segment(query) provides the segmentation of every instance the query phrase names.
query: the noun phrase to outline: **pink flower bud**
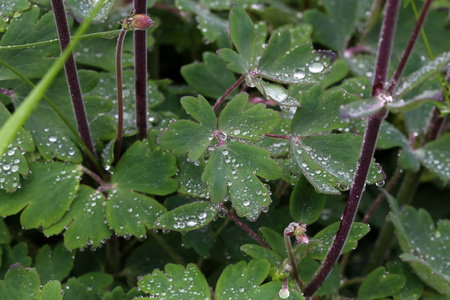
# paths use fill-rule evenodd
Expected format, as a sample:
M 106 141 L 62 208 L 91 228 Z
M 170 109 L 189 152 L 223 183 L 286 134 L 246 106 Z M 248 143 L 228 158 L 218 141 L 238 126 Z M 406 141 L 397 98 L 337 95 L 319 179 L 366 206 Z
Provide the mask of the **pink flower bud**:
M 154 25 L 154 21 L 148 16 L 144 14 L 137 14 L 133 16 L 131 22 L 130 27 L 135 30 L 146 30 L 150 27 Z

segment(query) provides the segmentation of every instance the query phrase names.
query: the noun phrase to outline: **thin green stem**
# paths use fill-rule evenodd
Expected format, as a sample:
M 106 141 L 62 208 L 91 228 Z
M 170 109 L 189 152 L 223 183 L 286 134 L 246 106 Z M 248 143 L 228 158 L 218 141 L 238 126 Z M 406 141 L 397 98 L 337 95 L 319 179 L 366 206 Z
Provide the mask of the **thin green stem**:
M 0 51 L 13 50 L 25 49 L 29 48 L 45 46 L 58 44 L 60 40 L 56 39 L 52 39 L 52 40 L 43 41 L 31 43 L 16 45 L 0 46 Z M 86 39 L 101 38 L 105 38 L 109 39 L 119 34 L 120 33 L 120 29 L 116 30 L 114 30 L 94 33 L 83 35 L 79 38 L 82 40 Z
M 19 107 L 15 111 L 11 117 L 9 117 L 0 130 L 0 157 L 5 153 L 9 145 L 25 122 L 29 117 L 46 91 L 49 87 L 60 71 L 64 67 L 64 63 L 80 40 L 80 36 L 87 30 L 94 17 L 100 10 L 103 4 L 107 0 L 100 0 L 93 9 L 80 26 L 74 36 L 71 42 L 62 53 L 32 91 L 28 95 Z
M 123 132 L 123 93 L 122 70 L 122 52 L 124 39 L 128 30 L 122 28 L 118 38 L 116 52 L 116 79 L 117 93 L 118 115 L 117 134 L 114 152 L 114 166 L 120 158 L 121 147 Z
M 156 241 L 169 255 L 176 263 L 181 265 L 185 265 L 185 263 L 183 259 L 179 256 L 165 240 L 152 230 L 149 230 L 150 234 Z

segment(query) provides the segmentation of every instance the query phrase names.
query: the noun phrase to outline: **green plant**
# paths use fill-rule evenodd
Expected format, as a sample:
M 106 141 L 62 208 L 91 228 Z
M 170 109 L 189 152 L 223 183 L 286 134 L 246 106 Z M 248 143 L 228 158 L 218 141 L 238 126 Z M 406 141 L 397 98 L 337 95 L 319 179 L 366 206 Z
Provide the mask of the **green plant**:
M 1 270 L 0 299 L 133 299 L 137 297 L 157 297 L 163 299 L 390 299 L 445 299 L 450 296 L 449 229 L 449 216 L 448 200 L 450 173 L 450 142 L 448 132 L 450 46 L 447 38 L 448 5 L 443 1 L 424 1 L 419 16 L 414 1 L 374 1 L 338 0 L 310 1 L 210 1 L 206 0 L 134 1 L 133 9 L 120 1 L 66 1 L 70 12 L 68 20 L 62 0 L 38 1 L 19 0 L 1 6 L 0 33 L 0 211 Z M 60 72 L 64 65 L 66 78 Z

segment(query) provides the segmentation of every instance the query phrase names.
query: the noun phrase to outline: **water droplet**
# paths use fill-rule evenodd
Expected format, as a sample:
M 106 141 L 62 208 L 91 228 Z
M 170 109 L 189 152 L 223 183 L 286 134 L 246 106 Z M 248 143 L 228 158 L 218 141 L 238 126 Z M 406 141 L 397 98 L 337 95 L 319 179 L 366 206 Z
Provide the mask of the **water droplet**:
M 309 71 L 312 73 L 320 73 L 324 68 L 323 64 L 322 64 L 318 62 L 316 62 L 312 63 L 309 67 Z

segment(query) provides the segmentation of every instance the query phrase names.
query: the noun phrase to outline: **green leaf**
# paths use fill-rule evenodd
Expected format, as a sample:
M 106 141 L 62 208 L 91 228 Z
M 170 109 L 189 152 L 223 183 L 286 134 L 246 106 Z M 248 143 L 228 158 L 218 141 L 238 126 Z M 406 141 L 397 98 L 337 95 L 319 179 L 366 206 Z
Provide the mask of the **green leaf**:
M 300 177 L 293 190 L 290 197 L 289 207 L 292 218 L 297 222 L 301 222 L 303 224 L 310 224 L 315 222 L 321 215 L 326 202 L 327 196 L 324 194 L 317 193 L 313 187 L 308 181 L 305 176 L 300 176 Z
M 35 300 L 44 299 L 50 299 L 55 300 L 62 299 L 60 282 L 55 281 L 49 282 L 40 290 L 41 285 L 39 276 L 35 269 L 22 267 L 24 266 L 18 263 L 11 266 L 11 267 L 6 274 L 4 281 L 0 281 L 0 294 L 4 299 L 19 300 L 27 299 L 28 300 L 37 299 Z
M 50 164 L 38 163 L 30 164 L 30 170 L 32 174 L 22 180 L 22 188 L 17 190 L 15 193 L 8 195 L 3 191 L 0 190 L 0 214 L 3 216 L 13 215 L 23 210 L 20 218 L 22 226 L 28 229 L 42 227 L 46 228 L 54 224 L 60 220 L 72 202 L 78 188 L 81 174 L 79 165 L 70 165 L 59 162 L 49 163 Z
M 49 235 L 54 235 L 59 233 L 66 229 L 64 236 L 64 245 L 69 249 L 83 248 L 88 244 L 97 247 L 101 245 L 102 241 L 112 235 L 112 232 L 105 223 L 105 212 L 106 198 L 103 193 L 85 185 L 81 185 L 79 190 L 72 204 L 70 209 L 59 222 L 44 230 L 44 234 Z
M 156 220 L 155 225 L 156 228 L 166 229 L 180 231 L 189 231 L 197 229 L 203 227 L 207 224 L 213 220 L 217 213 L 217 207 L 213 204 L 209 202 L 197 202 L 180 206 L 175 209 L 168 212 L 162 215 Z
M 406 283 L 405 277 L 403 275 L 393 274 L 387 274 L 385 267 L 379 267 L 370 273 L 364 281 L 360 287 L 358 293 L 358 300 L 366 300 L 377 299 L 391 296 L 397 294 Z
M 447 65 L 450 61 L 450 52 L 445 52 L 413 73 L 408 76 L 403 78 L 399 83 L 394 93 L 395 97 L 398 98 L 403 96 L 409 92 L 423 82 L 431 77 L 431 76 L 436 75 L 436 72 L 443 67 Z
M 257 37 L 254 25 L 252 21 L 248 15 L 242 7 L 236 5 L 231 8 L 229 17 L 230 27 L 230 34 L 233 42 L 239 54 L 239 62 L 241 67 L 244 67 L 244 73 L 245 73 L 252 69 L 254 61 L 255 49 L 255 45 Z M 235 68 L 230 67 L 230 71 Z
M 323 80 L 322 81 L 322 85 L 324 89 L 325 89 L 330 86 L 337 83 L 342 80 L 346 77 L 350 70 L 350 68 L 348 64 L 345 60 L 339 59 L 337 59 L 333 64 L 330 73 L 326 74 Z
M 342 119 L 358 119 L 362 118 L 367 117 L 381 110 L 386 105 L 386 101 L 382 99 L 378 98 L 371 98 L 369 99 L 365 99 L 352 102 L 345 105 L 341 106 L 340 113 Z
M 123 92 L 124 98 L 123 100 L 124 118 L 123 122 L 124 134 L 129 135 L 135 134 L 136 130 L 135 113 L 135 102 L 134 71 L 124 71 L 122 75 Z M 98 96 L 104 99 L 112 99 L 113 107 L 108 110 L 107 113 L 116 120 L 118 111 L 117 102 L 116 79 L 115 73 L 110 72 L 108 73 L 99 73 L 99 83 L 86 95 L 93 96 Z M 164 101 L 164 95 L 159 91 L 156 82 L 149 80 L 151 81 L 147 81 L 147 107 L 149 112 Z
M 75 142 L 75 138 L 67 126 L 49 104 L 44 101 L 40 101 L 36 109 L 26 121 L 26 127 L 30 129 L 31 134 L 41 155 L 47 160 L 51 160 L 54 157 L 61 160 L 73 163 L 82 163 L 82 154 Z M 46 94 L 61 111 L 73 126 L 76 128 L 76 123 L 72 105 L 69 100 L 70 96 L 65 76 L 60 76 L 56 78 Z M 83 88 L 82 91 L 84 94 L 94 88 L 98 81 L 98 73 L 91 71 L 82 71 L 78 71 L 80 84 Z M 94 119 L 100 113 L 111 108 L 107 101 L 98 101 L 98 98 L 88 98 L 86 107 L 96 107 L 96 109 L 87 111 L 87 116 L 89 120 Z M 30 93 L 30 87 L 26 86 L 19 86 L 16 90 L 20 103 Z
M 247 217 L 250 220 L 255 220 L 259 215 L 263 207 L 268 207 L 271 201 L 268 189 L 256 176 L 268 179 L 276 179 L 282 176 L 282 170 L 274 161 L 269 158 L 270 152 L 260 148 L 236 142 L 229 142 L 222 146 L 217 148 L 212 154 L 210 158 L 203 174 L 203 181 L 208 183 L 208 186 L 211 200 L 215 203 L 223 202 L 227 194 L 228 186 L 230 193 L 231 199 L 238 215 Z
M 67 4 L 74 15 L 78 20 L 82 20 L 86 18 L 93 9 L 98 2 L 94 2 L 87 0 L 67 0 Z M 115 0 L 106 0 L 103 4 L 101 9 L 99 13 L 94 16 L 94 22 L 100 22 L 104 20 L 112 8 Z
M 291 157 L 298 168 L 300 168 L 305 176 L 314 186 L 318 192 L 329 194 L 339 194 L 339 190 L 346 190 L 351 185 L 356 167 L 362 142 L 362 137 L 348 133 L 333 135 L 316 135 L 300 139 L 295 138 L 291 138 Z M 367 183 L 375 183 L 384 180 L 384 175 L 379 167 L 372 162 L 367 179 Z
M 244 260 L 234 265 L 227 266 L 220 276 L 215 289 L 216 293 L 215 295 L 217 300 L 230 299 L 273 299 L 277 294 L 281 287 L 281 282 L 274 282 L 274 281 L 261 285 L 268 275 L 271 266 L 267 260 L 257 260 L 253 259 L 247 264 Z
M 27 10 L 30 6 L 30 4 L 28 0 L 5 0 L 1 3 L 3 4 L 0 6 L 0 15 L 7 17 L 11 17 L 15 14 L 14 13 Z
M 217 120 L 213 111 L 210 105 L 204 97 L 200 96 L 197 99 L 193 97 L 183 97 L 181 102 L 186 111 L 201 123 L 199 124 L 191 121 L 183 120 L 176 121 L 170 125 L 170 130 L 160 137 L 159 141 L 163 147 L 170 150 L 175 154 L 179 154 L 180 155 L 189 152 L 188 156 L 190 160 L 194 161 L 198 160 L 203 153 L 211 143 L 213 139 L 213 132 L 217 125 Z
M 313 237 L 308 247 L 309 255 L 310 256 L 315 259 L 323 260 L 327 254 L 328 250 L 332 243 L 339 227 L 339 221 L 322 230 Z M 355 222 L 353 224 L 348 237 L 345 243 L 342 253 L 345 253 L 356 248 L 357 246 L 357 241 L 366 235 L 370 230 L 369 225 L 361 223 Z
M 215 233 L 210 226 L 205 226 L 205 227 L 185 233 L 182 237 L 183 243 L 186 248 L 193 248 L 201 256 L 207 256 L 212 247 L 216 244 L 216 239 L 214 235 Z
M 200 31 L 205 39 L 209 42 L 212 43 L 217 41 L 220 47 L 229 47 L 231 43 L 230 39 L 227 32 L 228 28 L 228 20 L 224 19 L 217 15 L 211 12 L 210 9 L 216 9 L 211 1 L 196 1 L 196 2 L 189 0 L 177 0 L 175 6 L 180 10 L 191 12 L 197 14 L 196 20 L 197 20 Z M 230 8 L 230 4 L 226 9 L 228 10 Z
M 40 299 L 45 300 L 49 299 L 54 300 L 61 300 L 63 299 L 62 290 L 60 282 L 56 281 L 51 281 L 44 285 L 44 286 L 41 291 Z
M 179 182 L 179 187 L 178 192 L 184 194 L 192 196 L 199 198 L 206 198 L 208 194 L 207 185 L 201 180 L 204 169 L 206 165 L 204 159 L 202 158 L 193 163 L 188 160 L 186 155 L 179 157 L 178 162 L 178 172 L 174 179 Z
M 229 136 L 255 141 L 259 141 L 262 134 L 271 133 L 274 126 L 278 124 L 281 120 L 280 114 L 270 109 L 266 109 L 265 104 L 259 104 L 245 110 L 248 102 L 248 94 L 244 93 L 239 93 L 234 99 L 229 102 L 220 115 L 218 123 L 218 128 Z
M 349 94 L 341 90 L 333 92 L 326 97 L 324 97 L 324 90 L 320 85 L 316 85 L 308 92 L 302 93 L 300 97 L 300 102 L 302 107 L 297 109 L 292 124 L 292 133 L 304 137 L 334 129 L 342 128 L 348 125 L 348 121 L 342 121 L 339 114 L 339 110 L 342 105 L 349 103 L 358 98 L 355 95 Z
M 385 192 L 391 208 L 390 218 L 394 225 L 401 249 L 404 253 L 400 256 L 402 260 L 408 262 L 422 280 L 425 283 L 441 293 L 450 293 L 450 267 L 448 263 L 448 258 L 446 254 L 450 246 L 450 220 L 443 220 L 439 222 L 437 228 L 428 212 L 422 209 L 417 210 L 410 206 L 406 206 L 400 211 L 394 198 L 386 192 Z
M 73 267 L 74 255 L 66 250 L 62 244 L 58 244 L 52 252 L 49 245 L 47 244 L 41 247 L 35 259 L 35 264 L 34 266 L 38 272 L 42 283 L 46 283 L 50 281 L 56 280 L 61 281 L 69 274 Z
M 9 244 L 11 240 L 11 236 L 7 226 L 3 220 L 4 219 L 0 219 L 0 244 Z M 1 259 L 0 261 L 0 266 L 1 264 Z M 0 250 L 1 252 L 1 247 Z
M 21 242 L 11 248 L 9 245 L 3 245 L 2 250 L 3 248 L 2 259 L 2 263 L 0 271 L 0 278 L 3 278 L 5 274 L 8 270 L 10 266 L 16 263 L 19 263 L 27 267 L 31 266 L 32 262 L 32 258 L 28 256 L 28 247 L 25 242 Z
M 282 267 L 283 262 L 283 258 L 278 255 L 271 250 L 261 246 L 253 244 L 245 244 L 240 247 L 241 251 L 245 252 L 248 255 L 255 259 L 267 259 L 270 263 L 272 267 Z
M 295 45 L 291 45 L 291 38 L 289 30 L 281 32 L 275 32 L 270 39 L 264 51 L 260 38 L 261 33 L 256 34 L 257 30 L 249 17 L 242 8 L 238 6 L 234 6 L 231 11 L 230 16 L 230 32 L 234 45 L 239 53 L 227 48 L 219 50 L 218 54 L 228 63 L 227 67 L 231 71 L 242 74 L 247 74 L 247 83 L 252 87 L 258 85 L 258 77 L 264 77 L 278 82 L 296 84 L 304 84 L 319 83 L 322 76 L 331 70 L 331 64 L 335 57 L 333 53 L 329 52 L 313 52 L 311 44 Z
M 260 230 L 263 235 L 265 239 L 272 249 L 272 251 L 278 255 L 283 258 L 287 258 L 287 254 L 286 247 L 285 245 L 283 236 L 277 232 L 267 227 L 261 227 Z
M 186 300 L 191 299 L 211 299 L 210 289 L 205 278 L 196 265 L 190 263 L 184 268 L 183 266 L 172 264 L 167 264 L 164 269 L 166 274 L 158 270 L 153 271 L 153 273 L 144 277 L 137 282 L 140 289 L 148 293 L 155 295 L 160 299 Z
M 304 14 L 304 19 L 313 26 L 314 30 L 313 35 L 314 40 L 336 51 L 341 52 L 345 49 L 346 45 L 352 34 L 356 17 L 357 5 L 357 1 L 353 0 L 342 2 L 338 0 L 326 0 L 321 2 L 324 6 L 326 14 L 323 13 L 315 9 L 307 10 Z
M 286 41 L 290 41 L 289 32 L 285 30 L 284 34 L 272 36 L 260 61 L 266 65 L 258 65 L 257 70 L 255 74 L 281 83 L 300 84 L 307 84 L 320 83 L 322 76 L 331 70 L 331 65 L 334 59 L 334 54 L 331 52 L 314 52 L 311 44 L 304 44 L 297 47 L 292 51 L 280 53 L 278 47 L 291 48 L 287 46 L 278 45 Z M 283 38 L 285 41 L 278 41 Z
M 142 237 L 145 236 L 145 228 L 154 228 L 153 223 L 166 209 L 156 200 L 140 193 L 164 195 L 174 192 L 178 187 L 178 183 L 171 178 L 177 171 L 175 157 L 159 149 L 151 151 L 147 141 L 136 141 L 123 155 L 116 167 L 111 180 L 114 187 L 109 193 L 106 211 L 107 219 L 110 226 L 120 235 L 129 234 Z
M 44 15 L 39 19 L 40 14 L 40 10 L 37 6 L 33 6 L 30 10 L 26 11 L 18 18 L 12 18 L 7 30 L 0 41 L 0 46 L 6 46 L 17 45 L 49 40 L 57 38 L 57 35 L 53 13 L 48 13 Z M 50 67 L 54 60 L 51 56 L 58 54 L 60 50 L 57 45 L 47 46 L 14 50 L 2 50 L 2 59 L 22 73 L 26 78 L 41 78 Z M 0 80 L 18 79 L 17 75 L 4 66 L 0 65 Z
M 29 168 L 26 159 L 21 151 L 31 152 L 34 151 L 35 146 L 32 138 L 29 132 L 23 129 L 20 129 L 14 141 L 9 146 L 5 154 L 0 159 L 0 189 L 4 189 L 9 193 L 16 191 L 20 182 L 20 178 L 19 174 L 26 176 L 29 172 Z M 0 125 L 1 127 L 10 115 L 9 111 L 0 103 Z
M 199 93 L 206 96 L 214 98 L 218 98 L 231 86 L 236 82 L 236 78 L 233 73 L 225 69 L 226 63 L 215 54 L 210 52 L 203 52 L 203 59 L 204 63 L 195 62 L 191 64 L 183 66 L 181 69 L 181 74 L 188 84 Z M 227 98 L 236 94 L 234 91 Z
M 424 147 L 415 151 L 416 154 L 422 162 L 424 166 L 437 176 L 444 182 L 450 182 L 450 135 L 446 135 L 436 140 L 426 144 Z
M 400 261 L 391 261 L 387 263 L 387 267 L 390 274 L 397 274 L 405 276 L 406 282 L 402 288 L 395 296 L 394 294 L 394 299 L 403 300 L 414 299 L 418 299 L 421 297 L 424 287 L 420 280 L 412 271 L 408 264 Z
M 336 265 L 331 272 L 319 289 L 314 295 L 315 296 L 327 295 L 335 293 L 339 288 L 340 282 L 340 278 L 339 267 Z M 314 275 L 321 265 L 316 261 L 309 257 L 304 257 L 298 264 L 298 268 L 299 274 L 301 278 L 305 283 L 311 281 Z
M 143 193 L 161 195 L 166 195 L 175 191 L 178 187 L 178 183 L 170 177 L 175 175 L 177 171 L 175 157 L 158 149 L 151 152 L 148 142 L 144 141 L 137 141 L 125 152 L 117 164 L 115 171 L 111 179 L 112 183 L 118 188 L 126 188 Z

